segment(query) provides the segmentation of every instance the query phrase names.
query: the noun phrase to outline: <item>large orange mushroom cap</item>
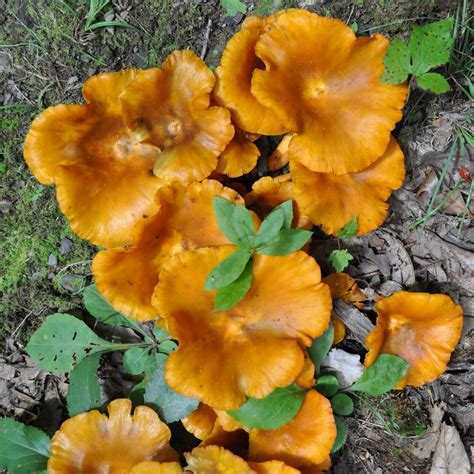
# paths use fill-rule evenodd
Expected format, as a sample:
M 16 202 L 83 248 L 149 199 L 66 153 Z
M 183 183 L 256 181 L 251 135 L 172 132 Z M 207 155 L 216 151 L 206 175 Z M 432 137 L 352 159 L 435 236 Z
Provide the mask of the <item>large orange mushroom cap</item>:
M 314 390 L 310 390 L 306 394 L 299 412 L 289 423 L 275 430 L 250 430 L 249 459 L 257 461 L 272 460 L 279 460 L 294 467 L 317 465 L 326 461 L 336 439 L 336 426 L 330 402 L 325 397 Z
M 273 110 L 297 135 L 291 140 L 289 150 L 290 159 L 297 160 L 312 171 L 339 174 L 361 171 L 381 156 L 388 145 L 390 133 L 401 118 L 408 88 L 406 84 L 398 85 L 383 84 L 379 81 L 384 71 L 383 58 L 389 44 L 388 40 L 379 34 L 357 38 L 352 29 L 339 20 L 322 17 L 308 11 L 293 9 L 277 13 L 255 45 L 256 56 L 265 63 L 265 69 L 255 69 L 252 78 L 251 93 L 265 106 Z
M 446 295 L 439 294 L 413 293 L 402 291 L 394 294 L 376 303 L 375 308 L 378 314 L 376 326 L 366 339 L 365 344 L 368 350 L 364 363 L 368 367 L 374 363 L 379 354 L 386 353 L 400 356 L 410 365 L 407 375 L 401 380 L 397 388 L 401 389 L 407 385 L 420 386 L 436 379 L 445 371 L 451 355 L 461 336 L 463 323 L 463 312 L 461 306 L 457 305 Z
M 292 467 L 287 465 L 280 461 L 267 461 L 262 463 L 250 462 L 248 463 L 250 467 L 257 474 L 300 474 L 300 471 Z
M 143 462 L 136 465 L 129 471 L 129 474 L 183 474 L 184 472 L 180 464 L 176 462 L 171 462 L 163 463 L 157 462 L 150 461 L 146 462 Z
M 217 158 L 223 151 L 234 135 L 234 130 L 231 124 L 229 111 L 221 107 L 210 106 L 210 94 L 215 84 L 215 76 L 202 60 L 189 50 L 173 52 L 165 61 L 161 69 L 156 68 L 145 71 L 129 86 L 121 97 L 124 111 L 124 118 L 128 127 L 141 137 L 142 142 L 156 146 L 161 150 L 154 166 L 154 174 L 164 181 L 178 181 L 185 185 L 208 177 L 217 166 Z
M 302 251 L 282 257 L 255 255 L 253 259 L 253 275 L 252 286 L 244 299 L 228 311 L 214 311 L 214 291 L 204 291 L 205 280 L 209 272 L 234 251 L 235 247 L 227 247 L 202 249 L 177 255 L 168 260 L 162 267 L 160 279 L 153 296 L 153 303 L 161 317 L 166 318 L 166 325 L 170 334 L 179 341 L 179 349 L 170 355 L 165 367 L 165 378 L 168 384 L 179 393 L 197 398 L 216 409 L 234 409 L 239 407 L 247 397 L 263 398 L 277 388 L 291 384 L 302 370 L 304 362 L 304 353 L 301 346 L 307 346 L 327 329 L 330 317 L 331 301 L 329 289 L 320 282 L 320 271 L 316 261 Z M 275 288 L 278 288 L 278 298 L 275 298 Z
M 314 172 L 295 160 L 290 161 L 291 174 L 294 185 L 294 192 L 295 198 L 302 212 L 310 218 L 313 224 L 321 226 L 324 232 L 336 236 L 345 225 L 356 216 L 358 224 L 358 235 L 372 231 L 383 223 L 387 214 L 389 206 L 386 202 L 392 191 L 399 188 L 403 182 L 405 171 L 403 154 L 395 139 L 392 138 L 384 155 L 363 171 L 341 175 Z
M 92 267 L 97 287 L 106 300 L 119 311 L 135 319 L 143 321 L 156 319 L 159 315 L 151 303 L 153 291 L 159 280 L 159 273 L 163 261 L 174 253 L 205 247 L 227 245 L 231 243 L 220 230 L 213 209 L 213 197 L 221 196 L 235 203 L 243 203 L 243 199 L 234 191 L 213 180 L 206 180 L 201 183 L 193 183 L 186 187 L 176 183 L 160 188 L 156 196 L 156 202 L 159 209 L 158 213 L 137 225 L 132 233 L 133 247 L 110 249 L 99 252 L 94 259 Z
M 107 472 L 115 474 L 127 474 L 132 467 L 141 461 L 176 461 L 176 454 L 169 445 L 171 434 L 169 429 L 152 409 L 144 406 L 137 407 L 131 416 L 132 403 L 128 399 L 120 399 L 112 402 L 108 406 L 108 416 L 95 410 L 77 415 L 64 422 L 52 438 L 50 450 L 51 456 L 48 462 L 48 473 L 53 474 L 90 474 Z
M 68 219 L 72 228 L 80 237 L 102 246 L 114 246 L 128 244 L 130 227 L 145 216 L 151 215 L 157 210 L 154 198 L 159 180 L 151 173 L 159 151 L 156 147 L 140 143 L 140 138 L 123 124 L 120 97 L 126 87 L 145 72 L 134 70 L 125 70 L 120 72 L 99 74 L 87 80 L 82 89 L 87 105 L 60 105 L 48 108 L 34 120 L 25 140 L 24 157 L 33 174 L 43 184 L 56 184 L 59 206 Z
M 266 23 L 270 23 L 272 16 L 265 20 L 258 17 L 249 17 L 242 23 L 242 29 L 231 38 L 225 48 L 221 60 L 221 64 L 216 70 L 217 80 L 214 94 L 218 103 L 226 107 L 231 111 L 233 119 L 241 129 L 249 132 L 267 135 L 277 135 L 287 132 L 287 128 L 272 110 L 262 105 L 251 93 L 251 78 L 255 69 L 264 66 L 255 54 L 255 45 Z

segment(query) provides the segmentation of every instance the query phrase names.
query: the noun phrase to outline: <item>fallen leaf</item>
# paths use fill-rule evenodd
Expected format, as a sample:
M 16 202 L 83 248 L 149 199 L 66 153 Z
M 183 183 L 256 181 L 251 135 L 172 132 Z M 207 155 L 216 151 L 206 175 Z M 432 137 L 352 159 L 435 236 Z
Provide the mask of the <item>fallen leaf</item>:
M 360 356 L 356 354 L 352 354 L 340 349 L 331 349 L 327 355 L 323 360 L 321 364 L 322 367 L 330 367 L 336 371 L 336 376 L 339 382 L 340 388 L 345 388 L 351 385 L 360 378 L 364 370 L 364 367 L 360 361 Z

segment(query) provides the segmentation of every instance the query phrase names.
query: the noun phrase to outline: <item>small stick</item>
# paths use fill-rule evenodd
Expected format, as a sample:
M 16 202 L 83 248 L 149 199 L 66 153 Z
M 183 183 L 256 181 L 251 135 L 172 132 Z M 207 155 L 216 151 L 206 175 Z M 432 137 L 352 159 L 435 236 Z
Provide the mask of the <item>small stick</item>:
M 356 340 L 362 344 L 364 344 L 367 335 L 373 330 L 374 326 L 370 319 L 352 305 L 349 305 L 339 299 L 334 301 L 334 309 L 337 315 L 351 331 L 354 335 Z
M 200 57 L 203 61 L 207 53 L 208 46 L 210 35 L 212 23 L 212 20 L 209 18 L 206 28 L 204 39 L 204 42 L 201 51 Z

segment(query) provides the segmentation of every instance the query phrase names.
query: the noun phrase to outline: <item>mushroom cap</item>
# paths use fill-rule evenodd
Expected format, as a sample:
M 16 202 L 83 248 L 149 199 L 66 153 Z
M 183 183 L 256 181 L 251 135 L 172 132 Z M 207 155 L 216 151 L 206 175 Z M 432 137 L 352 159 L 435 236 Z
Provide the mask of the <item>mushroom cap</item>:
M 463 323 L 463 312 L 461 306 L 455 304 L 449 296 L 440 294 L 414 293 L 401 291 L 379 301 L 374 305 L 378 315 L 376 326 L 366 339 L 365 344 L 368 350 L 365 361 L 366 368 L 374 363 L 379 354 L 384 353 L 400 356 L 410 365 L 407 375 L 401 380 L 397 388 L 401 389 L 407 385 L 420 386 L 436 379 L 445 371 L 451 355 L 461 336 Z
M 56 184 L 59 205 L 75 233 L 97 245 L 110 247 L 129 243 L 129 232 L 131 227 L 145 216 L 151 215 L 157 210 L 154 198 L 159 181 L 151 172 L 159 152 L 156 147 L 140 143 L 138 137 L 123 124 L 120 97 L 124 89 L 135 79 L 146 73 L 135 70 L 125 70 L 117 73 L 104 73 L 90 78 L 84 83 L 83 93 L 87 105 L 60 105 L 46 109 L 33 122 L 25 140 L 24 157 L 33 174 L 43 184 Z
M 217 166 L 217 158 L 223 151 L 234 135 L 234 130 L 231 124 L 229 111 L 221 107 L 210 106 L 210 94 L 215 84 L 215 76 L 205 63 L 192 52 L 188 50 L 172 52 L 163 64 L 162 69 L 156 68 L 145 71 L 128 86 L 121 97 L 125 122 L 132 131 L 141 137 L 141 142 L 157 146 L 161 151 L 154 165 L 154 174 L 164 181 L 178 181 L 185 185 L 208 177 Z
M 197 439 L 204 440 L 210 436 L 214 428 L 217 418 L 216 412 L 206 404 L 200 403 L 197 409 L 193 411 L 190 415 L 182 419 L 181 421 L 186 430 L 194 435 Z
M 392 191 L 399 188 L 403 182 L 405 171 L 403 154 L 395 139 L 392 138 L 385 153 L 379 159 L 362 171 L 340 175 L 314 172 L 297 161 L 290 159 L 290 169 L 293 182 L 295 198 L 302 212 L 310 218 L 312 223 L 320 226 L 325 233 L 336 236 L 346 223 L 356 217 L 358 222 L 358 236 L 375 229 L 383 223 L 387 214 L 389 206 L 386 202 Z
M 48 462 L 48 472 L 52 474 L 79 473 L 88 474 L 106 472 L 112 472 L 116 474 L 126 474 L 136 464 L 143 461 L 176 461 L 176 454 L 169 445 L 171 434 L 169 429 L 151 408 L 144 406 L 137 407 L 131 416 L 132 402 L 127 399 L 118 399 L 108 404 L 108 416 L 95 410 L 77 415 L 65 421 L 52 438 L 50 450 L 51 456 Z
M 129 474 L 182 474 L 185 472 L 182 468 L 180 464 L 176 462 L 170 462 L 164 463 L 149 461 L 147 462 L 142 462 L 135 465 L 129 472 Z
M 248 463 L 238 456 L 227 450 L 222 447 L 216 446 L 207 446 L 203 447 L 198 447 L 194 449 L 189 453 L 184 454 L 187 464 L 186 470 L 196 474 L 254 474 L 255 471 L 249 467 Z
M 304 353 L 300 346 L 307 346 L 327 329 L 329 323 L 331 304 L 329 289 L 320 282 L 320 271 L 316 261 L 302 251 L 282 257 L 255 255 L 253 259 L 253 275 L 252 286 L 244 299 L 228 311 L 214 311 L 214 296 L 217 291 L 204 291 L 204 285 L 208 273 L 233 252 L 235 247 L 226 247 L 202 249 L 173 256 L 162 267 L 160 279 L 153 296 L 153 303 L 161 317 L 165 318 L 167 328 L 170 334 L 179 341 L 179 348 L 169 356 L 165 368 L 165 379 L 174 390 L 187 396 L 194 397 L 217 409 L 234 409 L 239 407 L 247 397 L 263 398 L 277 388 L 291 384 L 302 370 L 304 362 Z M 275 299 L 275 288 L 278 288 L 279 297 Z
M 334 330 L 334 336 L 333 345 L 336 345 L 340 343 L 345 338 L 346 332 L 346 328 L 344 323 L 338 316 L 336 312 L 332 311 L 331 316 L 331 320 L 333 324 Z
M 322 281 L 329 286 L 332 298 L 337 299 L 341 298 L 346 304 L 352 304 L 360 309 L 364 306 L 363 302 L 367 300 L 367 296 L 362 291 L 355 280 L 350 274 L 340 272 L 342 273 L 334 273 L 324 277 Z
M 249 17 L 243 22 L 241 30 L 234 35 L 227 43 L 221 59 L 221 64 L 216 70 L 217 80 L 214 92 L 215 98 L 219 104 L 228 108 L 231 112 L 233 119 L 241 129 L 249 132 L 267 135 L 279 135 L 288 131 L 283 122 L 277 118 L 272 110 L 262 105 L 251 93 L 251 78 L 255 69 L 264 66 L 255 54 L 255 45 L 266 23 L 270 22 L 272 17 L 265 19 L 257 17 Z
M 315 367 L 312 361 L 308 355 L 307 351 L 305 351 L 305 355 L 304 364 L 302 369 L 300 373 L 295 380 L 295 383 L 300 387 L 308 389 L 312 388 L 315 384 Z
M 381 156 L 388 145 L 390 133 L 401 118 L 408 88 L 406 84 L 390 85 L 379 82 L 384 70 L 383 59 L 390 41 L 378 34 L 358 38 L 350 27 L 338 20 L 319 16 L 306 10 L 290 9 L 276 14 L 259 38 L 255 46 L 256 55 L 264 62 L 265 68 L 255 69 L 252 77 L 251 92 L 263 105 L 274 111 L 296 136 L 291 140 L 289 149 L 290 159 L 296 160 L 313 171 L 340 174 L 359 171 L 367 167 Z
M 262 463 L 250 462 L 248 464 L 253 470 L 256 474 L 300 474 L 299 470 L 287 465 L 280 461 L 267 461 Z
M 327 460 L 336 438 L 336 426 L 330 402 L 323 396 L 314 390 L 310 390 L 306 394 L 299 412 L 289 423 L 275 430 L 254 430 L 250 431 L 249 450 L 249 459 L 257 461 L 272 460 L 279 460 L 294 467 L 317 465 Z
M 232 189 L 223 187 L 219 182 L 212 180 L 205 180 L 200 183 L 196 182 L 186 187 L 178 183 L 173 183 L 168 186 L 161 187 L 156 195 L 156 202 L 159 212 L 137 225 L 132 233 L 133 247 L 112 249 L 100 251 L 95 257 L 92 266 L 97 287 L 106 300 L 116 309 L 128 316 L 141 321 L 156 319 L 160 315 L 151 304 L 153 291 L 159 280 L 159 272 L 164 260 L 174 253 L 205 247 L 210 247 L 231 244 L 220 230 L 213 209 L 213 197 L 221 196 L 235 203 L 243 203 L 243 199 Z
M 276 148 L 268 158 L 267 163 L 268 170 L 275 171 L 281 168 L 289 163 L 289 146 L 292 139 L 296 134 L 294 133 L 289 133 L 284 135 Z

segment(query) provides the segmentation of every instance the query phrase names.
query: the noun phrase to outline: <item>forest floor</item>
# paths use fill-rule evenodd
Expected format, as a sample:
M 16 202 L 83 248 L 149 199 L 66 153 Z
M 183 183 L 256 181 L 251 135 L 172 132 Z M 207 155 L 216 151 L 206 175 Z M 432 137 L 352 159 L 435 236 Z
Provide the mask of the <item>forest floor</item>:
M 22 157 L 22 143 L 32 119 L 48 106 L 60 103 L 81 103 L 81 87 L 86 78 L 99 72 L 158 66 L 174 49 L 192 49 L 212 67 L 217 66 L 226 41 L 237 31 L 245 15 L 227 16 L 217 0 L 112 0 L 96 21 L 111 20 L 126 21 L 134 28 L 106 27 L 84 32 L 89 2 L 80 0 L 0 0 L 0 259 L 0 336 L 2 351 L 0 358 L 0 413 L 54 431 L 65 413 L 62 395 L 66 379 L 38 371 L 22 352 L 25 342 L 48 314 L 80 307 L 81 289 L 92 281 L 90 262 L 97 249 L 74 235 L 58 209 L 53 188 L 40 185 L 27 169 Z M 443 71 L 453 88 L 449 93 L 439 96 L 413 89 L 395 134 L 405 152 L 407 172 L 405 183 L 390 199 L 391 209 L 387 222 L 374 233 L 345 242 L 355 258 L 348 270 L 368 295 L 386 295 L 402 289 L 447 293 L 465 310 L 465 330 L 448 370 L 439 380 L 420 389 L 411 388 L 377 399 L 358 397 L 354 415 L 348 419 L 349 439 L 344 449 L 333 458 L 334 473 L 372 473 L 429 472 L 432 452 L 443 423 L 456 427 L 469 454 L 474 434 L 472 346 L 474 307 L 474 228 L 472 221 L 474 198 L 466 214 L 472 186 L 458 174 L 465 166 L 473 176 L 472 148 L 459 146 L 463 129 L 473 131 L 469 109 L 473 91 L 466 81 L 469 51 L 465 49 L 467 29 L 460 15 L 467 12 L 466 0 L 244 0 L 250 14 L 266 15 L 285 7 L 298 6 L 341 19 L 362 34 L 378 33 L 406 39 L 415 23 L 421 24 L 447 17 L 457 17 L 455 50 L 451 62 Z M 324 272 L 329 272 L 327 256 L 336 243 L 321 236 L 314 253 Z M 434 205 L 436 212 L 428 212 L 439 175 L 447 171 Z M 346 347 L 358 344 L 349 331 Z

